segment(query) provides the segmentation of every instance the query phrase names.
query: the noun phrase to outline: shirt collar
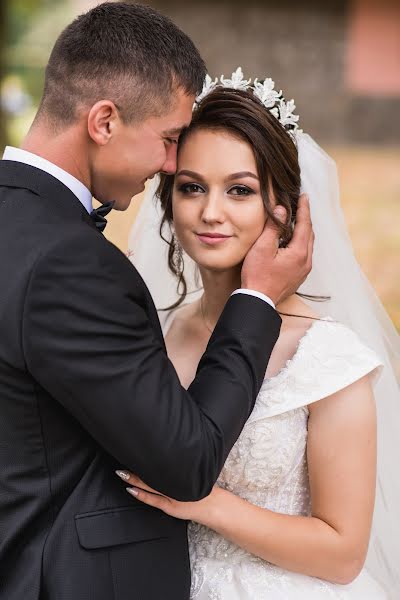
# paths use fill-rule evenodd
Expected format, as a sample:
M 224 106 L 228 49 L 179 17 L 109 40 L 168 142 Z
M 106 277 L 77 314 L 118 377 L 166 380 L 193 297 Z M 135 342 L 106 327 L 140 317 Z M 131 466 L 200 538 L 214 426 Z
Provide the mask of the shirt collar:
M 37 168 L 53 176 L 70 189 L 72 193 L 76 196 L 89 214 L 93 211 L 92 201 L 92 195 L 89 189 L 73 176 L 56 165 L 45 159 L 39 156 L 24 150 L 15 147 L 7 146 L 3 156 L 3 160 L 8 160 L 23 163 Z

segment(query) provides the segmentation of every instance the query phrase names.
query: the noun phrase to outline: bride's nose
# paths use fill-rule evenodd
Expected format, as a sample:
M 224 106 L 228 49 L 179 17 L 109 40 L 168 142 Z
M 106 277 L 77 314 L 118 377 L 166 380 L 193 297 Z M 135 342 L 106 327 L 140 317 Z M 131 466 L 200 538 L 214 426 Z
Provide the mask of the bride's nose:
M 218 193 L 210 193 L 204 198 L 204 204 L 202 210 L 201 219 L 206 223 L 222 223 L 224 220 L 223 202 L 219 197 Z

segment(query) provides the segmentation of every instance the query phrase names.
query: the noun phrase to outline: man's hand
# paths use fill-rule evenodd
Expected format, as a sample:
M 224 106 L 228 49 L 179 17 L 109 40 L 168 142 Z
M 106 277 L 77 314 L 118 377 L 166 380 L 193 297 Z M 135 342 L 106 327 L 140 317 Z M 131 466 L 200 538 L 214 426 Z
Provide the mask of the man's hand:
M 292 239 L 286 248 L 279 248 L 279 234 L 271 219 L 267 222 L 263 232 L 248 253 L 242 266 L 242 288 L 250 289 L 267 295 L 276 305 L 284 299 L 293 294 L 304 281 L 311 270 L 314 239 L 311 221 L 309 203 L 307 196 L 303 194 L 299 199 L 295 227 Z M 285 208 L 276 206 L 275 214 L 280 221 L 285 215 Z

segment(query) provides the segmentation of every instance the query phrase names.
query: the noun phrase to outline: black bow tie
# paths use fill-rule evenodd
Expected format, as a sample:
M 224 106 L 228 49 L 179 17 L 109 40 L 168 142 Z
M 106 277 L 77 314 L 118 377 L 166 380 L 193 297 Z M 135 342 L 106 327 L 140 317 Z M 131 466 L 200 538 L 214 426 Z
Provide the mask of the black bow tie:
M 101 205 L 101 206 L 91 212 L 90 215 L 91 218 L 95 224 L 96 228 L 101 232 L 103 232 L 107 224 L 107 221 L 105 217 L 112 210 L 115 203 L 114 201 L 110 201 Z

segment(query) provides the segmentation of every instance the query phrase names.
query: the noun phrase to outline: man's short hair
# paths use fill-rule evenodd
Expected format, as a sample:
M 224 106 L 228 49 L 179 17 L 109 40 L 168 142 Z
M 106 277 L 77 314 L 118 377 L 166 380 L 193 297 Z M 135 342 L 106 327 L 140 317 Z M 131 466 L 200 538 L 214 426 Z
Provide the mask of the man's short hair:
M 189 95 L 196 94 L 201 90 L 206 71 L 204 62 L 192 41 L 168 18 L 148 6 L 123 2 L 105 2 L 75 19 L 60 35 L 53 49 L 46 69 L 44 93 L 38 115 L 43 116 L 55 125 L 70 126 L 76 119 L 80 108 L 89 107 L 98 101 L 107 99 L 113 101 L 119 110 L 124 122 L 132 122 L 153 115 L 163 115 L 172 105 L 173 91 L 180 87 Z

